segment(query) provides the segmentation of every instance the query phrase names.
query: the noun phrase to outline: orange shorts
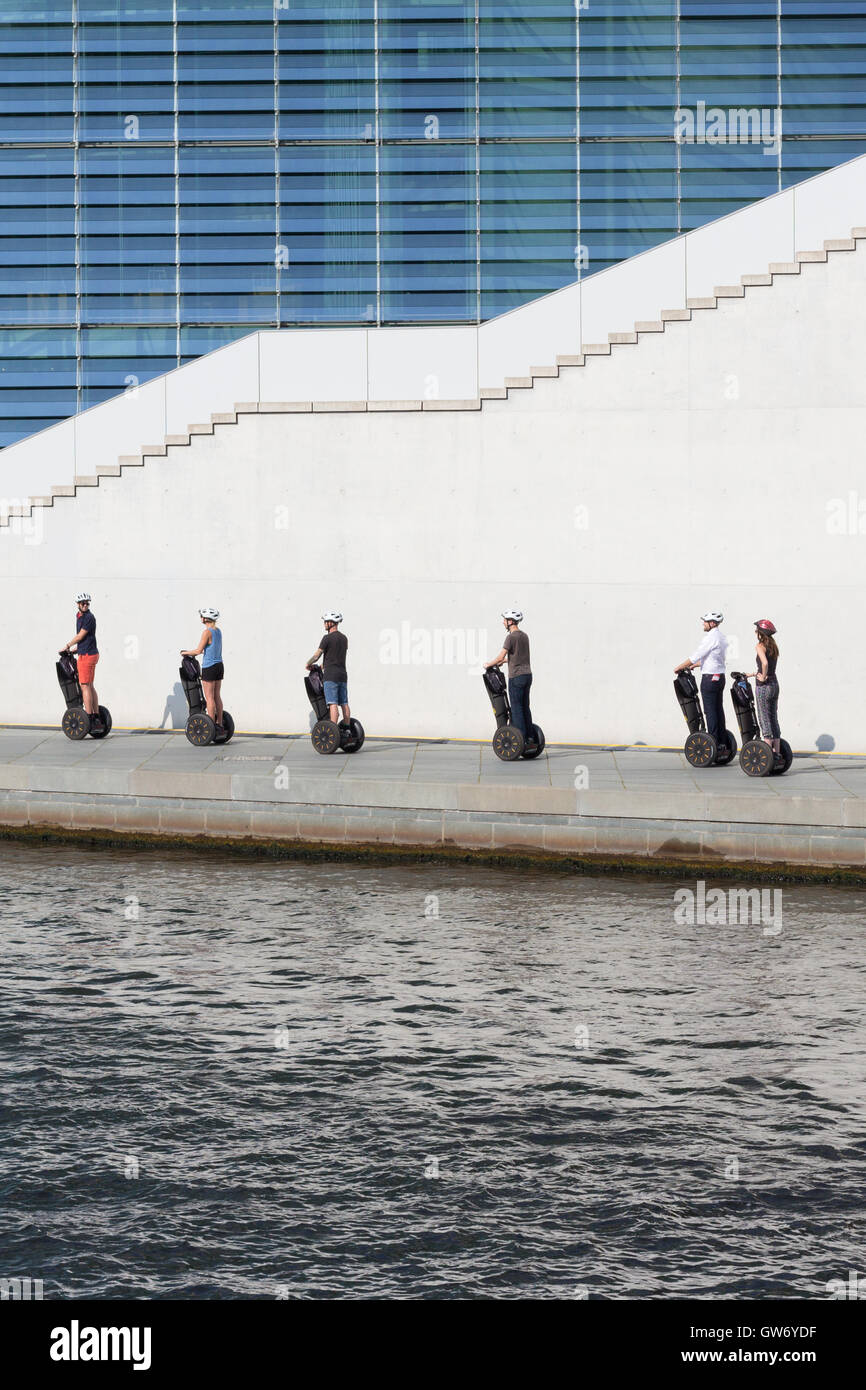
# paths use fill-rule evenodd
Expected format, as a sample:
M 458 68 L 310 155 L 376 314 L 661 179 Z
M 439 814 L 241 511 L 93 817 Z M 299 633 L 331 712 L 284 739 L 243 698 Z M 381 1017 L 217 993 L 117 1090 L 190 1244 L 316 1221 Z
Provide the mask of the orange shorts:
M 80 655 L 77 659 L 78 676 L 80 685 L 89 685 L 93 683 L 94 677 L 95 667 L 99 659 L 99 653 Z

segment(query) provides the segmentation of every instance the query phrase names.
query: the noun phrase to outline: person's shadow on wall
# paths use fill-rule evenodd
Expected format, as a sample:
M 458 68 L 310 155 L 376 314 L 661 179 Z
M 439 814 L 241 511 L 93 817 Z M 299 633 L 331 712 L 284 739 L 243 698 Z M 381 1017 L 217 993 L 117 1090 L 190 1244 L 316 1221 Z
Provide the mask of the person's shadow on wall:
M 829 734 L 820 734 L 815 742 L 816 749 L 820 752 L 832 752 L 836 746 L 834 737 Z
M 161 722 L 159 728 L 165 728 L 167 721 L 171 719 L 171 729 L 185 728 L 188 714 L 187 702 L 181 683 L 176 681 L 172 690 L 167 696 Z

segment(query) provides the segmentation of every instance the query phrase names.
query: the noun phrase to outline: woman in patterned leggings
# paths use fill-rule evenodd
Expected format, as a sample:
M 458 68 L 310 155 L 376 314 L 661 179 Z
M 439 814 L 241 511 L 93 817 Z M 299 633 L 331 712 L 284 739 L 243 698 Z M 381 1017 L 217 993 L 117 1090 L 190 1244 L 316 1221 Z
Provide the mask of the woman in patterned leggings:
M 757 670 L 753 674 L 756 678 L 756 694 L 757 710 L 762 736 L 769 744 L 774 754 L 779 756 L 781 736 L 778 720 L 779 685 L 776 676 L 776 670 L 779 652 L 774 636 L 777 630 L 769 619 L 760 619 L 755 624 L 757 640 L 756 654 Z

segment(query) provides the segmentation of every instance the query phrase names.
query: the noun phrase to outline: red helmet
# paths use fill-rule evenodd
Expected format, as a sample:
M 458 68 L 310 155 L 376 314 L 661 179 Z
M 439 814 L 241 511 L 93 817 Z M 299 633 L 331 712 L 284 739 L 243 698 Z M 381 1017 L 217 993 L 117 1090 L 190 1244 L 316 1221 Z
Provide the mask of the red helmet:
M 777 629 L 770 619 L 761 619 L 756 621 L 755 626 L 757 630 L 771 634 L 775 634 Z

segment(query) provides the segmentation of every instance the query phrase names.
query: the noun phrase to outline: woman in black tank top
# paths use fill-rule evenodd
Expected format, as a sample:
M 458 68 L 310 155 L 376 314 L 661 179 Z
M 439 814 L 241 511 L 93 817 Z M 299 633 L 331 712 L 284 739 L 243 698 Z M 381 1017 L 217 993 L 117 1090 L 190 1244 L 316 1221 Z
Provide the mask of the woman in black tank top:
M 769 619 L 760 619 L 755 624 L 757 641 L 756 656 L 757 670 L 753 674 L 756 678 L 756 698 L 757 710 L 762 736 L 770 745 L 775 755 L 780 753 L 781 734 L 778 722 L 779 687 L 776 673 L 779 651 L 775 638 L 776 628 Z

